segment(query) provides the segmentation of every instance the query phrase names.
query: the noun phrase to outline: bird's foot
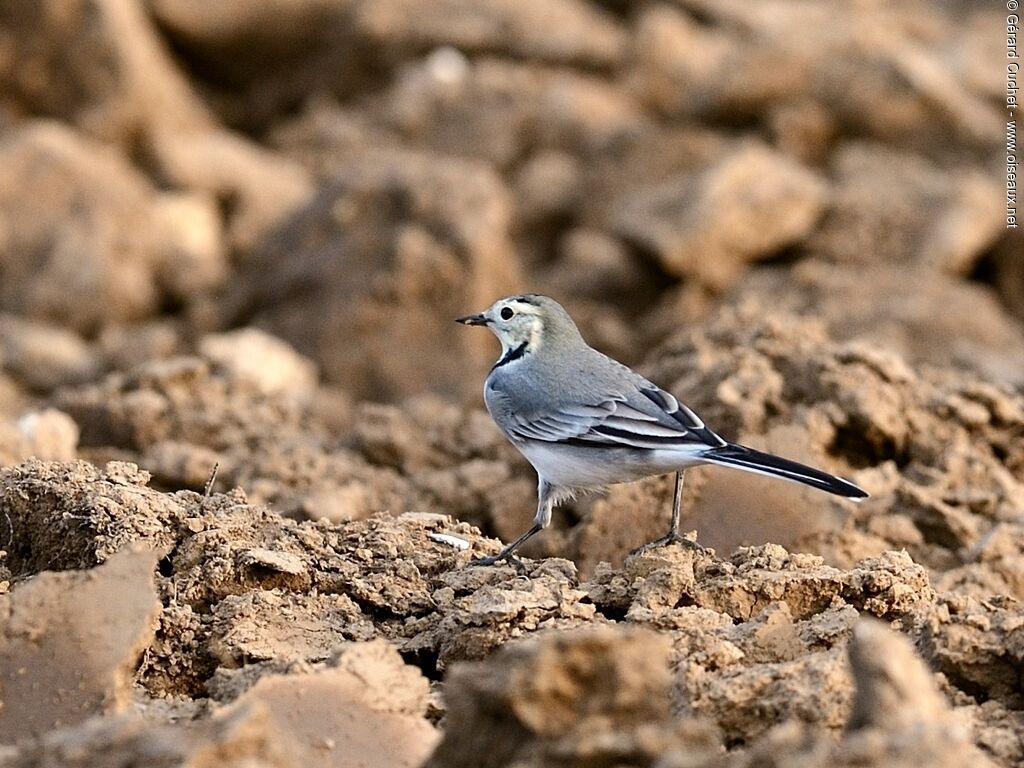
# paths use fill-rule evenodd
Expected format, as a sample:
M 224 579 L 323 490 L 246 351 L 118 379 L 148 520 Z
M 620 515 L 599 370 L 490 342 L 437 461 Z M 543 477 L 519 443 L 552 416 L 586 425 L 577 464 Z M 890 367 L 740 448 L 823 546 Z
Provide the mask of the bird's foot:
M 663 536 L 635 549 L 630 552 L 631 555 L 636 555 L 653 549 L 663 547 L 675 543 L 682 545 L 699 553 L 707 553 L 708 549 L 696 541 L 695 532 L 693 534 L 693 539 L 674 530 L 671 530 Z
M 521 574 L 526 573 L 526 567 L 522 560 L 509 551 L 498 552 L 497 555 L 475 558 L 468 563 L 469 566 L 492 566 L 504 561 L 513 567 Z

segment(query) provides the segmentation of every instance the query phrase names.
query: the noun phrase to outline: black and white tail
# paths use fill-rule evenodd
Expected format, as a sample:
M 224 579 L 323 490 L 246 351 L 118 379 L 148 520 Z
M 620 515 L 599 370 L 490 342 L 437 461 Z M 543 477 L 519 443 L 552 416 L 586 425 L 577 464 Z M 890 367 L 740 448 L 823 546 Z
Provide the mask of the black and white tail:
M 799 483 L 840 496 L 856 499 L 864 499 L 869 495 L 861 488 L 845 480 L 817 469 L 783 458 L 737 444 L 728 445 L 708 451 L 701 457 L 710 463 L 746 470 Z

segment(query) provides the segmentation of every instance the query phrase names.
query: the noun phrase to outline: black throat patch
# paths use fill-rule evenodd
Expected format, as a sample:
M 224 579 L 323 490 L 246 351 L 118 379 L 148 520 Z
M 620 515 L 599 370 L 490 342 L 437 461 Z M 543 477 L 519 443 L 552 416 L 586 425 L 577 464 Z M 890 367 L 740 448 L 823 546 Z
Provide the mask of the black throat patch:
M 522 344 L 515 348 L 510 350 L 491 368 L 491 372 L 502 366 L 521 358 L 526 354 L 528 342 L 524 341 Z

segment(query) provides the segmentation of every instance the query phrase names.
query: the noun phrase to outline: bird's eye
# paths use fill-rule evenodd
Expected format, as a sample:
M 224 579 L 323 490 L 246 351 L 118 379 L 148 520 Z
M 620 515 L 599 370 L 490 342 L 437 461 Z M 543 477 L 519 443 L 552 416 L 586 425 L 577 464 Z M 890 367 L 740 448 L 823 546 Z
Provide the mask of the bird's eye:
M 505 307 L 500 311 L 500 315 L 503 320 L 508 320 L 512 318 L 515 314 L 513 310 L 509 307 Z

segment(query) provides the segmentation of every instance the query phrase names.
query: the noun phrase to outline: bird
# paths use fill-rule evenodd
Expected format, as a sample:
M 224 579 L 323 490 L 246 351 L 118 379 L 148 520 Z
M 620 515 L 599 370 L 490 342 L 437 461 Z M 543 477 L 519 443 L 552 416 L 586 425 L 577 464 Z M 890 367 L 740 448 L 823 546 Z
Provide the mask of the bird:
M 557 301 L 545 295 L 530 293 L 502 298 L 482 312 L 455 318 L 461 325 L 486 327 L 498 338 L 502 351 L 484 381 L 484 400 L 489 413 L 507 439 L 531 463 L 538 476 L 537 507 L 532 526 L 494 555 L 473 560 L 473 565 L 493 565 L 504 560 L 521 567 L 515 553 L 519 547 L 550 524 L 554 507 L 580 494 L 656 475 L 675 473 L 675 487 L 669 532 L 635 551 L 677 543 L 703 550 L 702 546 L 680 535 L 680 507 L 685 469 L 699 465 L 719 465 L 787 480 L 858 501 L 869 495 L 854 483 L 820 470 L 721 438 L 687 405 L 634 370 L 588 345 L 568 312 Z

